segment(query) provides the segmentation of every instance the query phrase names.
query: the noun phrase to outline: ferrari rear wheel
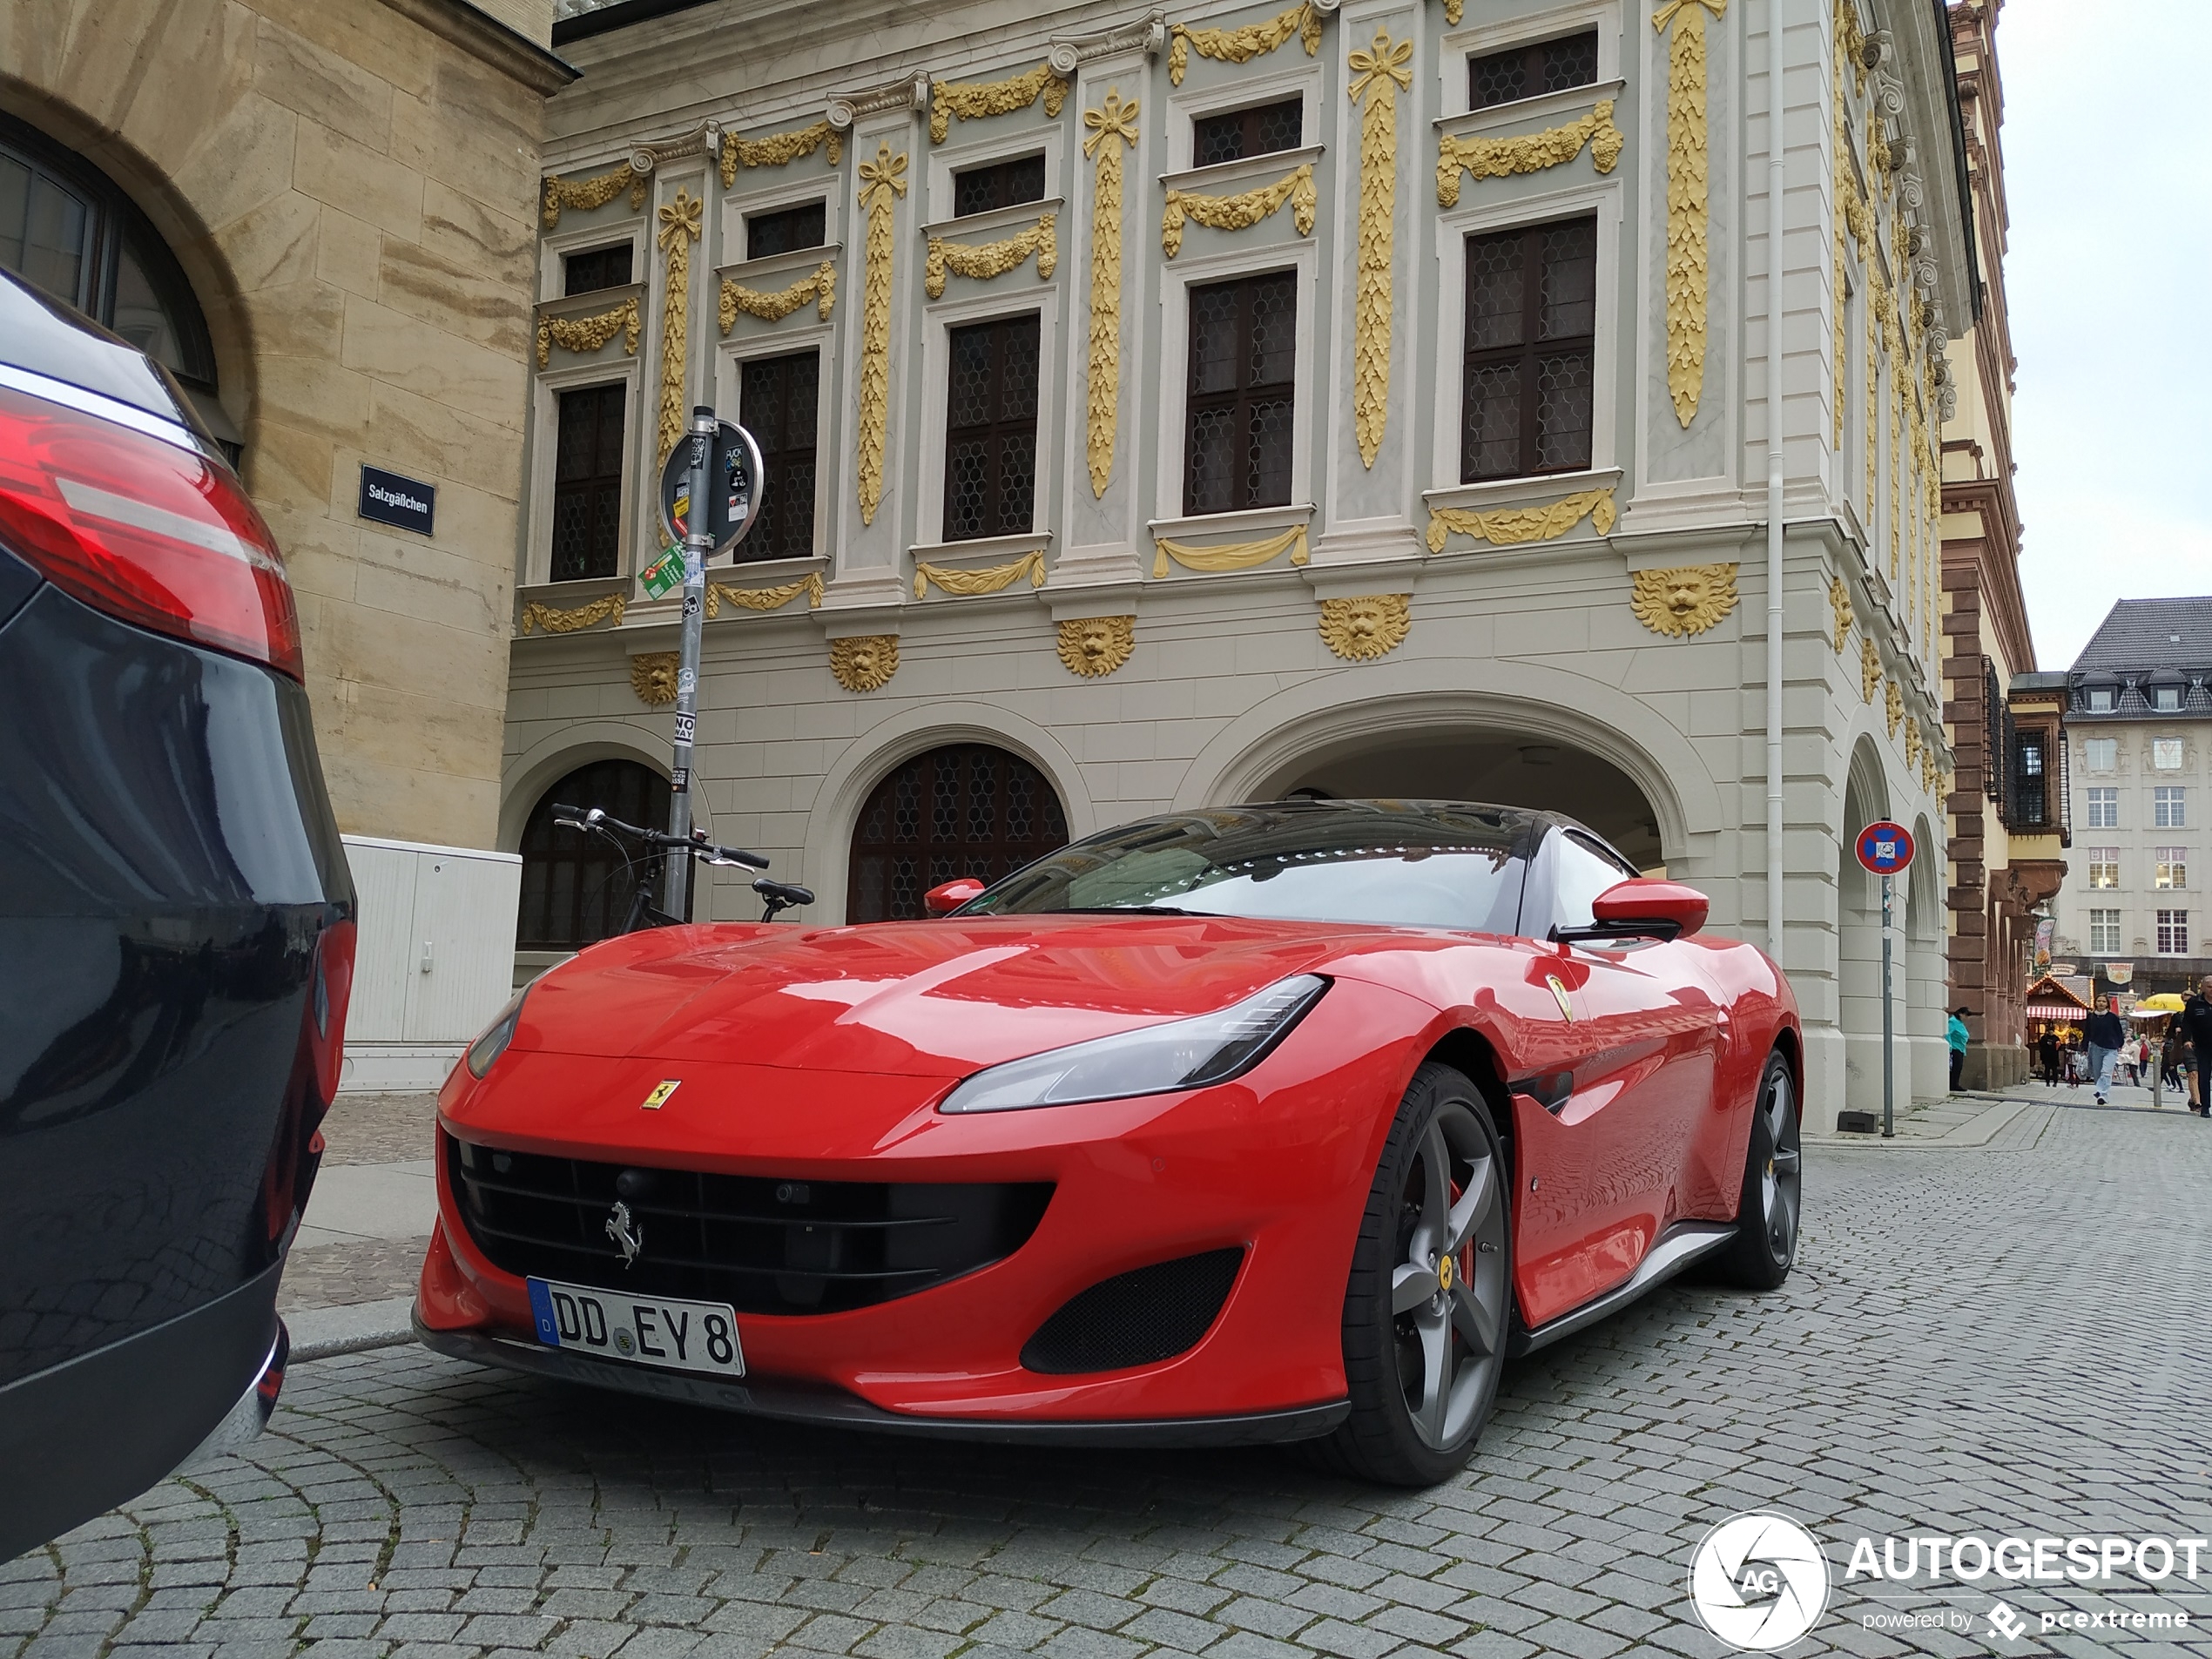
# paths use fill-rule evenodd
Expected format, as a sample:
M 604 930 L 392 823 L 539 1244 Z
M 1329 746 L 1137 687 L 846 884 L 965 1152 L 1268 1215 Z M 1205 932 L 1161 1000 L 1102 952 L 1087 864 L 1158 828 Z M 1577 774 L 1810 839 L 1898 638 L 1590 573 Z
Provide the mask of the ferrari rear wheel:
M 1737 1285 L 1761 1290 L 1777 1288 L 1786 1278 L 1797 1254 L 1802 1204 L 1802 1150 L 1794 1082 L 1787 1061 L 1778 1053 L 1770 1055 L 1761 1082 L 1750 1135 L 1738 1214 L 1738 1234 L 1716 1264 L 1723 1277 Z
M 1318 1451 L 1344 1473 L 1388 1484 L 1421 1487 L 1446 1480 L 1463 1467 L 1494 1404 L 1512 1308 L 1509 1176 L 1495 1127 L 1482 1096 L 1465 1076 L 1443 1065 L 1426 1064 L 1415 1073 L 1379 1161 L 1353 1258 L 1344 1313 L 1343 1337 L 1351 1414 Z

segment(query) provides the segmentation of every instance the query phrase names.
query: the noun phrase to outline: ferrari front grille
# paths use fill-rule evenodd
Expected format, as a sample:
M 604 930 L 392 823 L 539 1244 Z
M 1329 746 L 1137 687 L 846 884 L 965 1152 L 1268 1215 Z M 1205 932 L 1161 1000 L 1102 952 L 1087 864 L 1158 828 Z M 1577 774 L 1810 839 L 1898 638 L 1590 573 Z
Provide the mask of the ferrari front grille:
M 727 1302 L 739 1312 L 805 1315 L 868 1306 L 926 1289 L 1005 1258 L 1028 1241 L 1053 1193 L 1052 1184 L 847 1183 L 733 1176 L 527 1154 L 480 1146 L 446 1136 L 448 1176 L 472 1241 L 502 1271 L 628 1291 Z M 623 1234 L 637 1245 L 635 1259 L 625 1265 Z M 609 1228 L 619 1202 L 627 1224 Z
M 1025 1369 L 1046 1374 L 1079 1374 L 1157 1363 L 1196 1346 L 1219 1313 L 1240 1268 L 1244 1251 L 1233 1247 L 1188 1256 L 1125 1272 L 1095 1284 L 1069 1300 L 1030 1338 L 1019 1356 Z

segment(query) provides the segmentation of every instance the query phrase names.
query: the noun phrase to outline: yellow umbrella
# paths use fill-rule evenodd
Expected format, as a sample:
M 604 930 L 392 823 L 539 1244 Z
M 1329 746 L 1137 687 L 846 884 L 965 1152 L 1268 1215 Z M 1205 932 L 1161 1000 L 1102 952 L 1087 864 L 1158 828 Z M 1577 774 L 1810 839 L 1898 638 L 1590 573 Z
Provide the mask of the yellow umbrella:
M 2177 994 L 2165 993 L 2143 998 L 2134 1005 L 2134 1012 L 2141 1013 L 2167 1014 L 2182 1012 L 2184 1006 L 2182 999 Z

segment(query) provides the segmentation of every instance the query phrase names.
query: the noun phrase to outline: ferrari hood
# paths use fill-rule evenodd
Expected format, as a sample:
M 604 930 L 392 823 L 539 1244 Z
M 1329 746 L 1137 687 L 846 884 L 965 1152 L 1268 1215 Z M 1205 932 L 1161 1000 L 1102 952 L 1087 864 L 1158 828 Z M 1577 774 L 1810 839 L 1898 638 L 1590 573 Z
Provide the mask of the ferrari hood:
M 686 927 L 632 935 L 592 948 L 539 981 L 526 1000 L 514 1044 L 516 1050 L 677 1061 L 734 1061 L 788 1069 L 961 1077 L 988 1065 L 1123 1030 L 1224 1008 L 1279 978 L 1320 967 L 1369 928 L 1210 918 L 1048 915 L 896 923 L 823 929 L 777 927 Z

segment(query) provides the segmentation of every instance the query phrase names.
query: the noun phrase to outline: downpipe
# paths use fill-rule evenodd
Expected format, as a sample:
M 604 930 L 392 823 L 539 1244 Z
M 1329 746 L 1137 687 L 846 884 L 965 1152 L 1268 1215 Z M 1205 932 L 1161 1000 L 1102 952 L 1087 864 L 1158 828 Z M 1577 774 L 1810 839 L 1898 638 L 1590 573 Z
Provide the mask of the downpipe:
M 1784 236 L 1786 204 L 1784 0 L 1768 0 L 1768 72 L 1769 119 L 1767 276 L 1768 333 L 1766 359 L 1767 443 L 1766 807 L 1768 954 L 1783 966 L 1784 945 Z

